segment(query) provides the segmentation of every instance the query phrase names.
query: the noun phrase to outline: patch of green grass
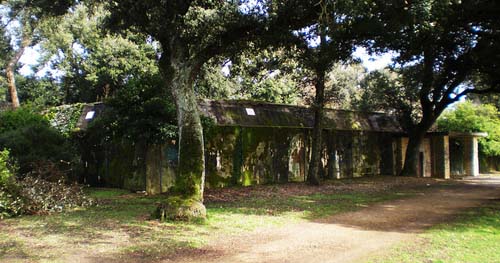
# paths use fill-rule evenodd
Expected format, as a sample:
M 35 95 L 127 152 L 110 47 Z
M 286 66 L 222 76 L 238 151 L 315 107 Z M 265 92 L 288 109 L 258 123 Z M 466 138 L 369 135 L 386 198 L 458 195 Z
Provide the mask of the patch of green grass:
M 122 189 L 106 188 L 87 188 L 86 187 L 85 192 L 89 197 L 94 198 L 100 199 L 107 198 L 118 197 L 122 195 L 128 194 L 131 192 L 130 191 Z
M 14 254 L 18 257 L 23 257 L 26 255 L 18 252 L 24 250 L 24 244 L 20 241 L 17 239 L 13 238 L 8 235 L 4 233 L 0 233 L 0 255 L 13 254 Z
M 385 255 L 379 257 L 371 260 L 369 262 L 431 262 L 435 263 L 454 262 L 500 262 L 500 200 L 483 207 L 471 210 L 459 217 L 456 221 L 434 227 L 419 237 L 418 241 L 410 245 L 399 245 Z
M 401 195 L 392 193 L 350 194 L 320 194 L 285 197 L 279 195 L 268 197 L 256 197 L 238 201 L 214 203 L 206 203 L 208 218 L 205 222 L 167 222 L 161 223 L 155 220 L 149 220 L 150 215 L 164 196 L 149 197 L 122 190 L 110 189 L 86 189 L 87 193 L 98 201 L 98 206 L 44 216 L 28 216 L 5 220 L 10 233 L 7 239 L 0 235 L 1 240 L 14 240 L 10 243 L 0 241 L 0 260 L 11 257 L 27 259 L 29 261 L 63 262 L 72 258 L 79 253 L 86 255 L 90 250 L 96 255 L 111 256 L 116 258 L 134 255 L 143 258 L 158 259 L 172 254 L 176 249 L 200 247 L 210 241 L 214 236 L 236 234 L 262 227 L 271 227 L 288 224 L 304 220 L 310 220 L 360 208 L 376 202 L 400 198 Z

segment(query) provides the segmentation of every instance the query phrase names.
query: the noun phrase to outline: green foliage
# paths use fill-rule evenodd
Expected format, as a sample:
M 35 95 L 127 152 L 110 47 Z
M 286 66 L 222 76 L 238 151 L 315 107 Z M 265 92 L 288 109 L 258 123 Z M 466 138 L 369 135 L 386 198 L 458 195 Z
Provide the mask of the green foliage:
M 40 36 L 39 25 L 47 19 L 55 17 L 65 13 L 73 3 L 73 0 L 49 1 L 8 0 L 0 2 L 0 15 L 3 19 L 0 22 L 0 31 L 1 35 L 0 40 L 0 65 L 2 70 L 0 73 L 6 73 L 10 70 L 14 75 L 20 59 L 26 49 L 31 46 L 35 46 L 43 38 Z M 0 93 L 4 84 L 0 76 Z M 10 84 L 17 90 L 14 79 Z M 38 84 L 33 85 L 38 87 Z
M 0 219 L 7 217 L 15 216 L 21 214 L 24 210 L 23 206 L 25 201 L 19 196 L 20 188 L 17 184 L 14 174 L 15 170 L 12 166 L 12 161 L 9 157 L 9 150 L 2 150 L 0 153 Z
M 452 109 L 445 111 L 442 116 L 438 120 L 438 129 L 445 131 L 470 132 L 488 132 L 488 137 L 479 139 L 479 143 L 481 152 L 488 156 L 500 156 L 500 114 L 498 110 L 495 106 L 487 104 L 483 105 L 477 105 L 467 101 L 459 104 Z
M 4 112 L 0 113 L 0 147 L 10 149 L 11 156 L 18 162 L 20 175 L 25 175 L 29 173 L 35 173 L 39 175 L 48 176 L 57 170 L 62 171 L 69 171 L 72 165 L 78 161 L 77 156 L 70 142 L 58 131 L 49 125 L 48 121 L 42 116 L 25 107 L 17 110 Z
M 93 102 L 109 98 L 132 82 L 136 82 L 159 75 L 158 68 L 156 64 L 156 49 L 153 43 L 148 42 L 145 35 L 126 32 L 121 35 L 113 34 L 103 29 L 103 22 L 109 14 L 99 6 L 91 9 L 83 4 L 78 4 L 73 11 L 60 18 L 48 20 L 42 25 L 41 31 L 45 37 L 41 43 L 42 51 L 42 65 L 48 64 L 54 70 L 65 72 L 60 89 L 65 91 L 61 98 L 65 103 L 86 102 Z
M 277 103 L 296 104 L 300 102 L 300 89 L 304 78 L 306 78 L 304 71 L 299 65 L 295 52 L 282 49 L 266 48 L 268 49 L 253 49 L 245 51 L 240 54 L 234 55 L 229 60 L 222 60 L 218 57 L 213 59 L 203 67 L 195 86 L 198 95 L 204 98 L 215 99 L 233 99 L 256 100 Z
M 177 138 L 176 110 L 171 100 L 169 95 L 157 87 L 163 85 L 158 75 L 147 79 L 132 81 L 106 102 L 106 109 L 101 117 L 93 121 L 90 125 L 90 133 L 94 133 L 92 136 L 97 140 L 107 138 L 111 140 L 118 139 L 123 139 L 134 142 L 162 143 L 169 139 L 173 139 Z
M 413 104 L 420 103 L 419 107 L 412 107 L 404 111 L 404 119 L 415 120 L 407 126 L 412 129 L 411 133 L 423 134 L 431 127 L 442 112 L 451 104 L 458 101 L 465 96 L 478 90 L 487 91 L 498 91 L 498 82 L 488 81 L 489 85 L 470 85 L 473 78 L 478 75 L 488 75 L 494 79 L 498 78 L 499 72 L 497 52 L 500 48 L 499 41 L 495 41 L 500 37 L 498 14 L 500 6 L 498 1 L 483 0 L 475 1 L 423 0 L 416 2 L 407 2 L 394 5 L 391 1 L 381 1 L 374 5 L 373 14 L 380 19 L 379 23 L 373 23 L 372 27 L 377 31 L 377 41 L 371 42 L 377 51 L 384 51 L 391 50 L 396 54 L 393 66 L 401 76 L 401 82 L 405 88 L 411 90 L 411 94 L 404 92 L 399 95 L 403 98 L 407 97 Z
M 16 130 L 20 127 L 31 126 L 39 126 L 48 125 L 47 120 L 40 115 L 36 113 L 34 109 L 25 107 L 19 109 L 6 111 L 0 113 L 0 134 L 7 132 Z
M 48 106 L 53 106 L 60 105 L 63 99 L 63 93 L 62 89 L 61 84 L 54 80 L 48 77 L 39 78 L 31 76 L 27 76 L 16 75 L 16 85 L 21 88 L 18 90 L 20 100 L 25 103 L 23 104 L 38 108 L 44 108 Z
M 388 68 L 370 72 L 360 81 L 360 87 L 362 91 L 359 97 L 355 97 L 352 104 L 354 109 L 362 111 L 381 111 L 394 114 L 399 118 L 399 122 L 405 129 L 409 129 L 413 124 L 418 122 L 422 116 L 421 106 L 419 103 L 417 90 L 413 89 L 413 85 L 400 70 L 389 69 Z
M 0 27 L 0 104 L 8 99 L 6 98 L 7 92 L 7 84 L 6 80 L 4 76 L 4 71 L 6 67 L 10 46 L 9 41 L 5 34 L 5 30 L 7 30 L 3 27 Z
M 59 107 L 52 107 L 45 111 L 44 115 L 49 121 L 51 126 L 55 128 L 64 135 L 68 137 L 74 132 L 76 131 L 76 126 L 81 115 L 83 109 L 84 103 L 76 103 L 76 104 L 57 106 Z
M 10 167 L 9 166 L 9 151 L 5 149 L 1 151 L 0 152 L 0 184 L 3 185 L 7 184 L 11 178 L 13 174 Z
M 327 81 L 325 84 L 325 104 L 329 107 L 344 109 L 353 109 L 354 102 L 358 100 L 363 92 L 361 86 L 361 82 L 367 77 L 367 70 L 359 63 L 353 63 L 345 65 L 342 63 L 335 63 L 327 73 Z

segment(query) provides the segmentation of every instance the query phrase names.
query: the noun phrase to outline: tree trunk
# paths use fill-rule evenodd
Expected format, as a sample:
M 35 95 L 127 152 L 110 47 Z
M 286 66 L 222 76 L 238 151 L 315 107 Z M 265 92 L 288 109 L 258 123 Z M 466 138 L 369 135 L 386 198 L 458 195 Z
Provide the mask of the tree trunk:
M 405 159 L 403 168 L 400 175 L 403 176 L 423 176 L 423 174 L 419 174 L 418 168 L 419 164 L 420 148 L 421 144 L 423 141 L 427 132 L 432 126 L 435 122 L 442 110 L 438 110 L 426 116 L 424 115 L 420 123 L 409 128 L 408 134 L 409 138 L 407 149 L 405 155 Z
M 312 137 L 311 158 L 309 167 L 307 180 L 309 184 L 316 185 L 320 185 L 320 178 L 319 173 L 320 169 L 322 146 L 322 123 L 324 108 L 324 104 L 325 74 L 325 70 L 319 69 L 316 73 L 317 78 L 315 86 L 316 90 L 314 110 L 314 124 Z
M 417 131 L 409 133 L 409 138 L 407 147 L 405 155 L 405 159 L 403 168 L 400 175 L 403 176 L 419 176 L 418 166 L 420 153 L 420 147 L 425 135 L 426 131 L 418 131 L 415 129 Z
M 176 179 L 176 191 L 189 198 L 193 198 L 199 201 L 203 201 L 203 194 L 205 169 L 203 132 L 195 93 L 193 87 L 193 83 L 189 80 L 190 70 L 179 70 L 171 85 L 174 98 L 176 102 L 179 133 L 179 145 L 178 176 Z
M 159 207 L 159 217 L 162 218 L 188 220 L 195 218 L 205 218 L 206 214 L 205 208 L 203 205 L 203 194 L 205 179 L 205 162 L 203 133 L 194 86 L 194 79 L 196 75 L 193 68 L 182 59 L 174 59 L 170 58 L 165 61 L 161 61 L 160 66 L 174 97 L 177 109 L 178 127 L 179 131 L 178 146 L 178 161 L 177 174 L 173 191 L 175 197 L 169 199 L 166 204 Z
M 9 93 L 11 98 L 12 106 L 15 108 L 19 108 L 20 106 L 17 89 L 15 81 L 15 70 L 18 63 L 25 50 L 25 48 L 29 45 L 31 41 L 29 37 L 24 36 L 20 46 L 18 50 L 14 53 L 13 57 L 8 61 L 6 68 L 6 75 L 8 86 Z
M 15 81 L 14 67 L 10 66 L 10 62 L 6 69 L 6 76 L 8 85 L 8 89 L 10 96 L 13 108 L 19 108 L 20 104 L 17 92 Z

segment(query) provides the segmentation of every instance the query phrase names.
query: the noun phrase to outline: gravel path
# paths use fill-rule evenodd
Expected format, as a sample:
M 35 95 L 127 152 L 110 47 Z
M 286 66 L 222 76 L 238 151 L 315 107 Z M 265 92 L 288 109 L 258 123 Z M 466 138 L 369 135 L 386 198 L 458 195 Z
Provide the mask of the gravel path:
M 358 262 L 369 256 L 398 243 L 405 242 L 414 242 L 417 234 L 433 225 L 450 220 L 462 211 L 466 209 L 479 206 L 491 200 L 500 198 L 500 177 L 483 177 L 464 180 L 465 184 L 446 187 L 431 187 L 414 197 L 380 203 L 354 212 L 344 213 L 312 222 L 306 222 L 273 229 L 262 229 L 242 236 L 232 237 L 221 237 L 210 245 L 192 253 L 184 253 L 179 257 L 166 262 L 215 262 L 220 263 L 231 262 Z

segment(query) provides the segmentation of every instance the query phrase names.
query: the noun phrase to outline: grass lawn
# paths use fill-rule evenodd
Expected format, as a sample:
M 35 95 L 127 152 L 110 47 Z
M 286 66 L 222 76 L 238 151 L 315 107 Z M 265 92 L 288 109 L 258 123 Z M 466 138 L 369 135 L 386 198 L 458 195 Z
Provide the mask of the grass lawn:
M 296 222 L 313 219 L 359 208 L 377 202 L 404 197 L 412 194 L 393 191 L 338 193 L 295 194 L 289 195 L 273 194 L 273 186 L 264 191 L 271 193 L 263 196 L 251 195 L 234 200 L 206 201 L 208 218 L 205 222 L 163 223 L 148 218 L 156 206 L 164 197 L 148 197 L 138 194 L 133 194 L 123 190 L 109 189 L 88 189 L 88 194 L 99 201 L 99 206 L 83 209 L 79 209 L 62 213 L 42 216 L 27 216 L 0 221 L 0 262 L 69 262 L 81 256 L 89 256 L 89 251 L 97 257 L 114 259 L 136 257 L 155 259 L 169 257 L 178 249 L 200 247 L 219 235 L 233 235 L 263 227 L 273 227 Z
M 411 244 L 399 245 L 391 251 L 384 255 L 368 261 L 371 262 L 413 262 L 430 262 L 434 263 L 455 262 L 470 262 L 487 263 L 500 262 L 500 200 L 495 200 L 486 206 L 470 210 L 466 213 L 459 217 L 456 221 L 436 226 L 419 236 L 417 242 Z

